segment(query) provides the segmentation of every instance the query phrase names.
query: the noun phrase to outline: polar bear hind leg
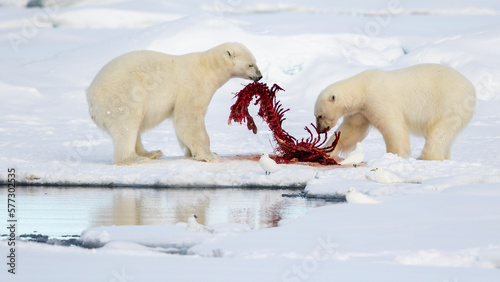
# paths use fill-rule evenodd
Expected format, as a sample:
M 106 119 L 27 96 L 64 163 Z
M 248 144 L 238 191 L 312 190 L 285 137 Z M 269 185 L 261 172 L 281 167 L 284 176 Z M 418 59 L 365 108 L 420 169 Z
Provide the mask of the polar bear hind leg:
M 161 153 L 163 152 L 159 150 L 153 151 L 146 151 L 143 146 L 140 133 L 138 133 L 136 143 L 135 150 L 137 155 L 151 159 L 159 159 L 163 154 Z
M 450 137 L 443 134 L 444 131 L 438 127 L 431 133 L 429 135 L 426 139 L 424 147 L 421 156 L 417 159 L 422 160 L 442 160 L 450 158 L 450 152 L 451 144 L 454 138 L 450 138 Z
M 452 145 L 458 134 L 464 127 L 465 125 L 462 119 L 459 116 L 451 117 L 441 120 L 434 125 L 429 131 L 425 139 L 425 144 L 421 156 L 417 159 L 424 160 L 441 160 L 450 159 Z
M 139 156 L 136 152 L 136 144 L 138 133 L 138 123 L 137 125 L 129 123 L 126 127 L 120 125 L 109 128 L 108 132 L 112 138 L 114 146 L 114 155 L 113 160 L 115 165 L 127 165 L 145 163 L 150 161 L 150 159 L 142 156 Z

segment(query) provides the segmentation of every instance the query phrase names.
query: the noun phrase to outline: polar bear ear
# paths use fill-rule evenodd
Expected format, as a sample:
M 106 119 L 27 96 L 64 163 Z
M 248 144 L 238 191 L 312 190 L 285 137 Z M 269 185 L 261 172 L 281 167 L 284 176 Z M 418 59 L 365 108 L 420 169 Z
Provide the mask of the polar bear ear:
M 226 53 L 230 58 L 234 58 L 235 56 L 233 50 L 229 49 L 226 49 Z

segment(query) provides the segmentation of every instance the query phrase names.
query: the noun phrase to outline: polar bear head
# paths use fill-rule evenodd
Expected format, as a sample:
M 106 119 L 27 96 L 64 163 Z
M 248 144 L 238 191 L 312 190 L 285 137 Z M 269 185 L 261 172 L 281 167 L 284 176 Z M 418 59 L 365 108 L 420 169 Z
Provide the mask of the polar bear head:
M 362 87 L 360 87 L 363 83 L 359 81 L 357 82 L 350 79 L 342 81 L 333 84 L 324 89 L 319 95 L 316 101 L 315 108 L 315 114 L 317 127 L 320 132 L 327 132 L 335 126 L 340 118 L 346 115 L 351 115 L 360 111 L 360 108 L 363 103 L 362 98 L 364 95 Z
M 257 81 L 262 78 L 262 74 L 257 66 L 256 61 L 254 57 L 250 51 L 242 44 L 238 43 L 223 43 L 224 51 L 224 55 L 225 59 L 229 64 L 232 69 L 232 77 L 236 77 L 241 78 Z

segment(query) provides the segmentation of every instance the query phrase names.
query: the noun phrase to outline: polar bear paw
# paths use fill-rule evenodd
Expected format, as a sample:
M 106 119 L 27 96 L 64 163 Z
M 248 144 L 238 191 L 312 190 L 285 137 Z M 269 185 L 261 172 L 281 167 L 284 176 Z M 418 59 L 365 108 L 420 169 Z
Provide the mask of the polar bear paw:
M 118 160 L 115 160 L 113 164 L 123 166 L 127 165 L 142 164 L 150 162 L 151 159 L 146 157 L 138 156 L 139 155 L 135 156 L 134 156 Z
M 199 161 L 210 162 L 218 162 L 219 160 L 219 156 L 216 154 L 211 152 L 207 154 L 203 154 L 195 156 L 195 159 Z
M 145 151 L 139 154 L 140 156 L 155 160 L 160 158 L 163 154 L 161 150 L 158 150 L 154 151 L 149 151 L 151 152 Z

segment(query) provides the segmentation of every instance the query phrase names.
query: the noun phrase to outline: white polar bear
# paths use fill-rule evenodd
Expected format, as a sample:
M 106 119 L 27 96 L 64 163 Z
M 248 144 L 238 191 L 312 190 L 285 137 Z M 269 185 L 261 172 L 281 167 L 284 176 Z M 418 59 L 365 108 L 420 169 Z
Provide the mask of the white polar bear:
M 90 114 L 97 126 L 109 133 L 112 138 L 114 146 L 114 164 L 123 165 L 146 162 L 150 159 L 157 159 L 162 155 L 161 151 L 148 152 L 143 147 L 141 140 L 141 133 L 157 125 L 167 118 L 172 117 L 175 131 L 180 144 L 184 150 L 186 157 L 193 157 L 197 160 L 206 161 L 215 161 L 219 158 L 210 149 L 210 141 L 205 126 L 204 116 L 215 91 L 231 78 L 236 77 L 257 81 L 263 78 L 254 57 L 246 47 L 239 43 L 225 43 L 206 51 L 177 56 L 151 51 L 134 51 L 115 58 L 101 69 L 87 90 L 87 97 Z
M 334 151 L 330 155 L 336 159 L 339 153 L 352 150 L 356 143 L 362 141 L 366 136 L 371 125 L 378 129 L 384 137 L 387 153 L 394 153 L 402 157 L 410 157 L 411 153 L 409 133 L 425 137 L 425 145 L 419 159 L 428 160 L 438 160 L 449 159 L 452 144 L 458 134 L 468 123 L 474 114 L 476 99 L 474 86 L 465 77 L 450 67 L 436 64 L 424 64 L 391 71 L 369 70 L 329 86 L 320 93 L 315 104 L 315 113 L 318 130 L 325 133 L 335 126 L 339 118 L 344 117 L 343 123 L 337 128 L 341 133 L 340 139 Z M 331 145 L 335 138 L 331 138 L 326 145 Z

